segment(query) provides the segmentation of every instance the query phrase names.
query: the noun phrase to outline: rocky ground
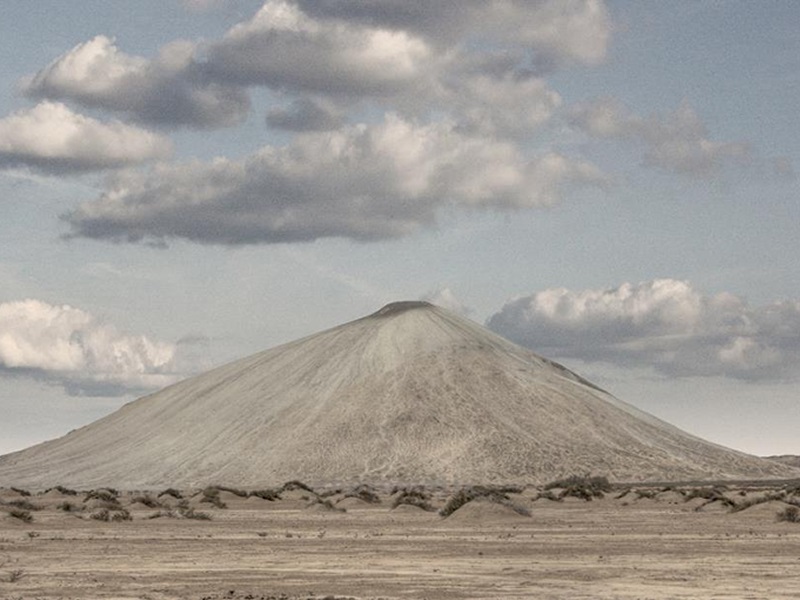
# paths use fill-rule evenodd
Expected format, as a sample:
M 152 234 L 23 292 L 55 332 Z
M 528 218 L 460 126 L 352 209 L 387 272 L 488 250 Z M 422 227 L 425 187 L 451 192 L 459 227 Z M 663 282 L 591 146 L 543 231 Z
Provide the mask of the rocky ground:
M 603 481 L 573 480 L 551 487 L 458 490 L 441 488 L 308 490 L 299 482 L 271 490 L 218 489 L 119 493 L 114 490 L 73 491 L 63 488 L 37 493 L 0 489 L 0 599 L 191 599 L 195 600 L 393 598 L 630 598 L 800 598 L 800 522 L 790 521 L 800 503 L 800 486 L 785 483 L 737 485 L 605 486 Z

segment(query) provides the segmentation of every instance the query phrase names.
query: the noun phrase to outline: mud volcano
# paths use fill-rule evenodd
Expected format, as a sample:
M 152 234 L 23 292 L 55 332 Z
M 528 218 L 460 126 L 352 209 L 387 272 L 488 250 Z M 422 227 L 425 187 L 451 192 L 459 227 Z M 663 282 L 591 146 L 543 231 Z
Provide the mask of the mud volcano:
M 311 483 L 363 482 L 446 483 L 541 482 L 573 473 L 597 473 L 621 481 L 792 477 L 797 470 L 706 442 L 622 402 L 562 366 L 537 355 L 452 312 L 420 301 L 389 304 L 374 314 L 215 369 L 128 404 L 112 414 L 63 437 L 0 458 L 0 485 L 94 487 L 104 485 L 127 489 L 218 484 L 257 487 L 299 478 Z

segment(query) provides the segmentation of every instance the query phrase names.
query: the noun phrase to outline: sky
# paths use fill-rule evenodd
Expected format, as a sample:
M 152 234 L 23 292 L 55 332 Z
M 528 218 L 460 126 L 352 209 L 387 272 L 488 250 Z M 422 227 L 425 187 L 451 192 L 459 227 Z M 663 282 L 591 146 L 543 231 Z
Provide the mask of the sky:
M 0 454 L 65 434 L 155 390 L 219 364 L 364 316 L 395 300 L 425 299 L 456 311 L 572 369 L 624 400 L 710 441 L 755 454 L 800 454 L 800 264 L 796 258 L 800 231 L 800 33 L 800 4 L 791 1 L 443 0 L 140 0 L 136 2 L 3 0 L 0 15 L 0 270 Z

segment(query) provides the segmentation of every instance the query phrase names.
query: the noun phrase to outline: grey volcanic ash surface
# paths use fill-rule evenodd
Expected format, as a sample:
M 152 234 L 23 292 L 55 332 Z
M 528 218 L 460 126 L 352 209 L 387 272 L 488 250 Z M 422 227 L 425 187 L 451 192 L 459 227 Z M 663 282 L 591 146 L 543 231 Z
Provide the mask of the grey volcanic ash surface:
M 218 484 L 257 487 L 299 478 L 312 483 L 376 482 L 443 483 L 541 482 L 570 474 L 594 473 L 625 481 L 730 478 L 773 478 L 798 476 L 794 468 L 723 448 L 692 436 L 618 400 L 559 365 L 538 356 L 447 310 L 419 302 L 392 303 L 370 316 L 252 356 L 202 374 L 135 401 L 112 414 L 64 437 L 0 458 L 0 485 L 43 487 L 58 484 L 85 488 L 104 485 L 127 489 Z

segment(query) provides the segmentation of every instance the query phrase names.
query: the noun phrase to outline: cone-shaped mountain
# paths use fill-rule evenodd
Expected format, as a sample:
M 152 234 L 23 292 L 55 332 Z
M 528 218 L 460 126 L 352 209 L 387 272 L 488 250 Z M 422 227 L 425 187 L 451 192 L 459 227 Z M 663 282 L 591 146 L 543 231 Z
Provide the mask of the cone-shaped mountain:
M 516 345 L 465 318 L 427 303 L 398 301 L 366 317 L 225 365 L 130 403 L 110 415 L 58 439 L 0 457 L 0 485 L 147 488 L 216 483 L 256 488 L 298 478 L 311 483 L 367 482 L 448 483 L 541 482 L 570 474 L 599 473 L 616 480 L 654 480 L 792 477 L 798 470 L 705 442 L 620 401 L 565 368 Z

